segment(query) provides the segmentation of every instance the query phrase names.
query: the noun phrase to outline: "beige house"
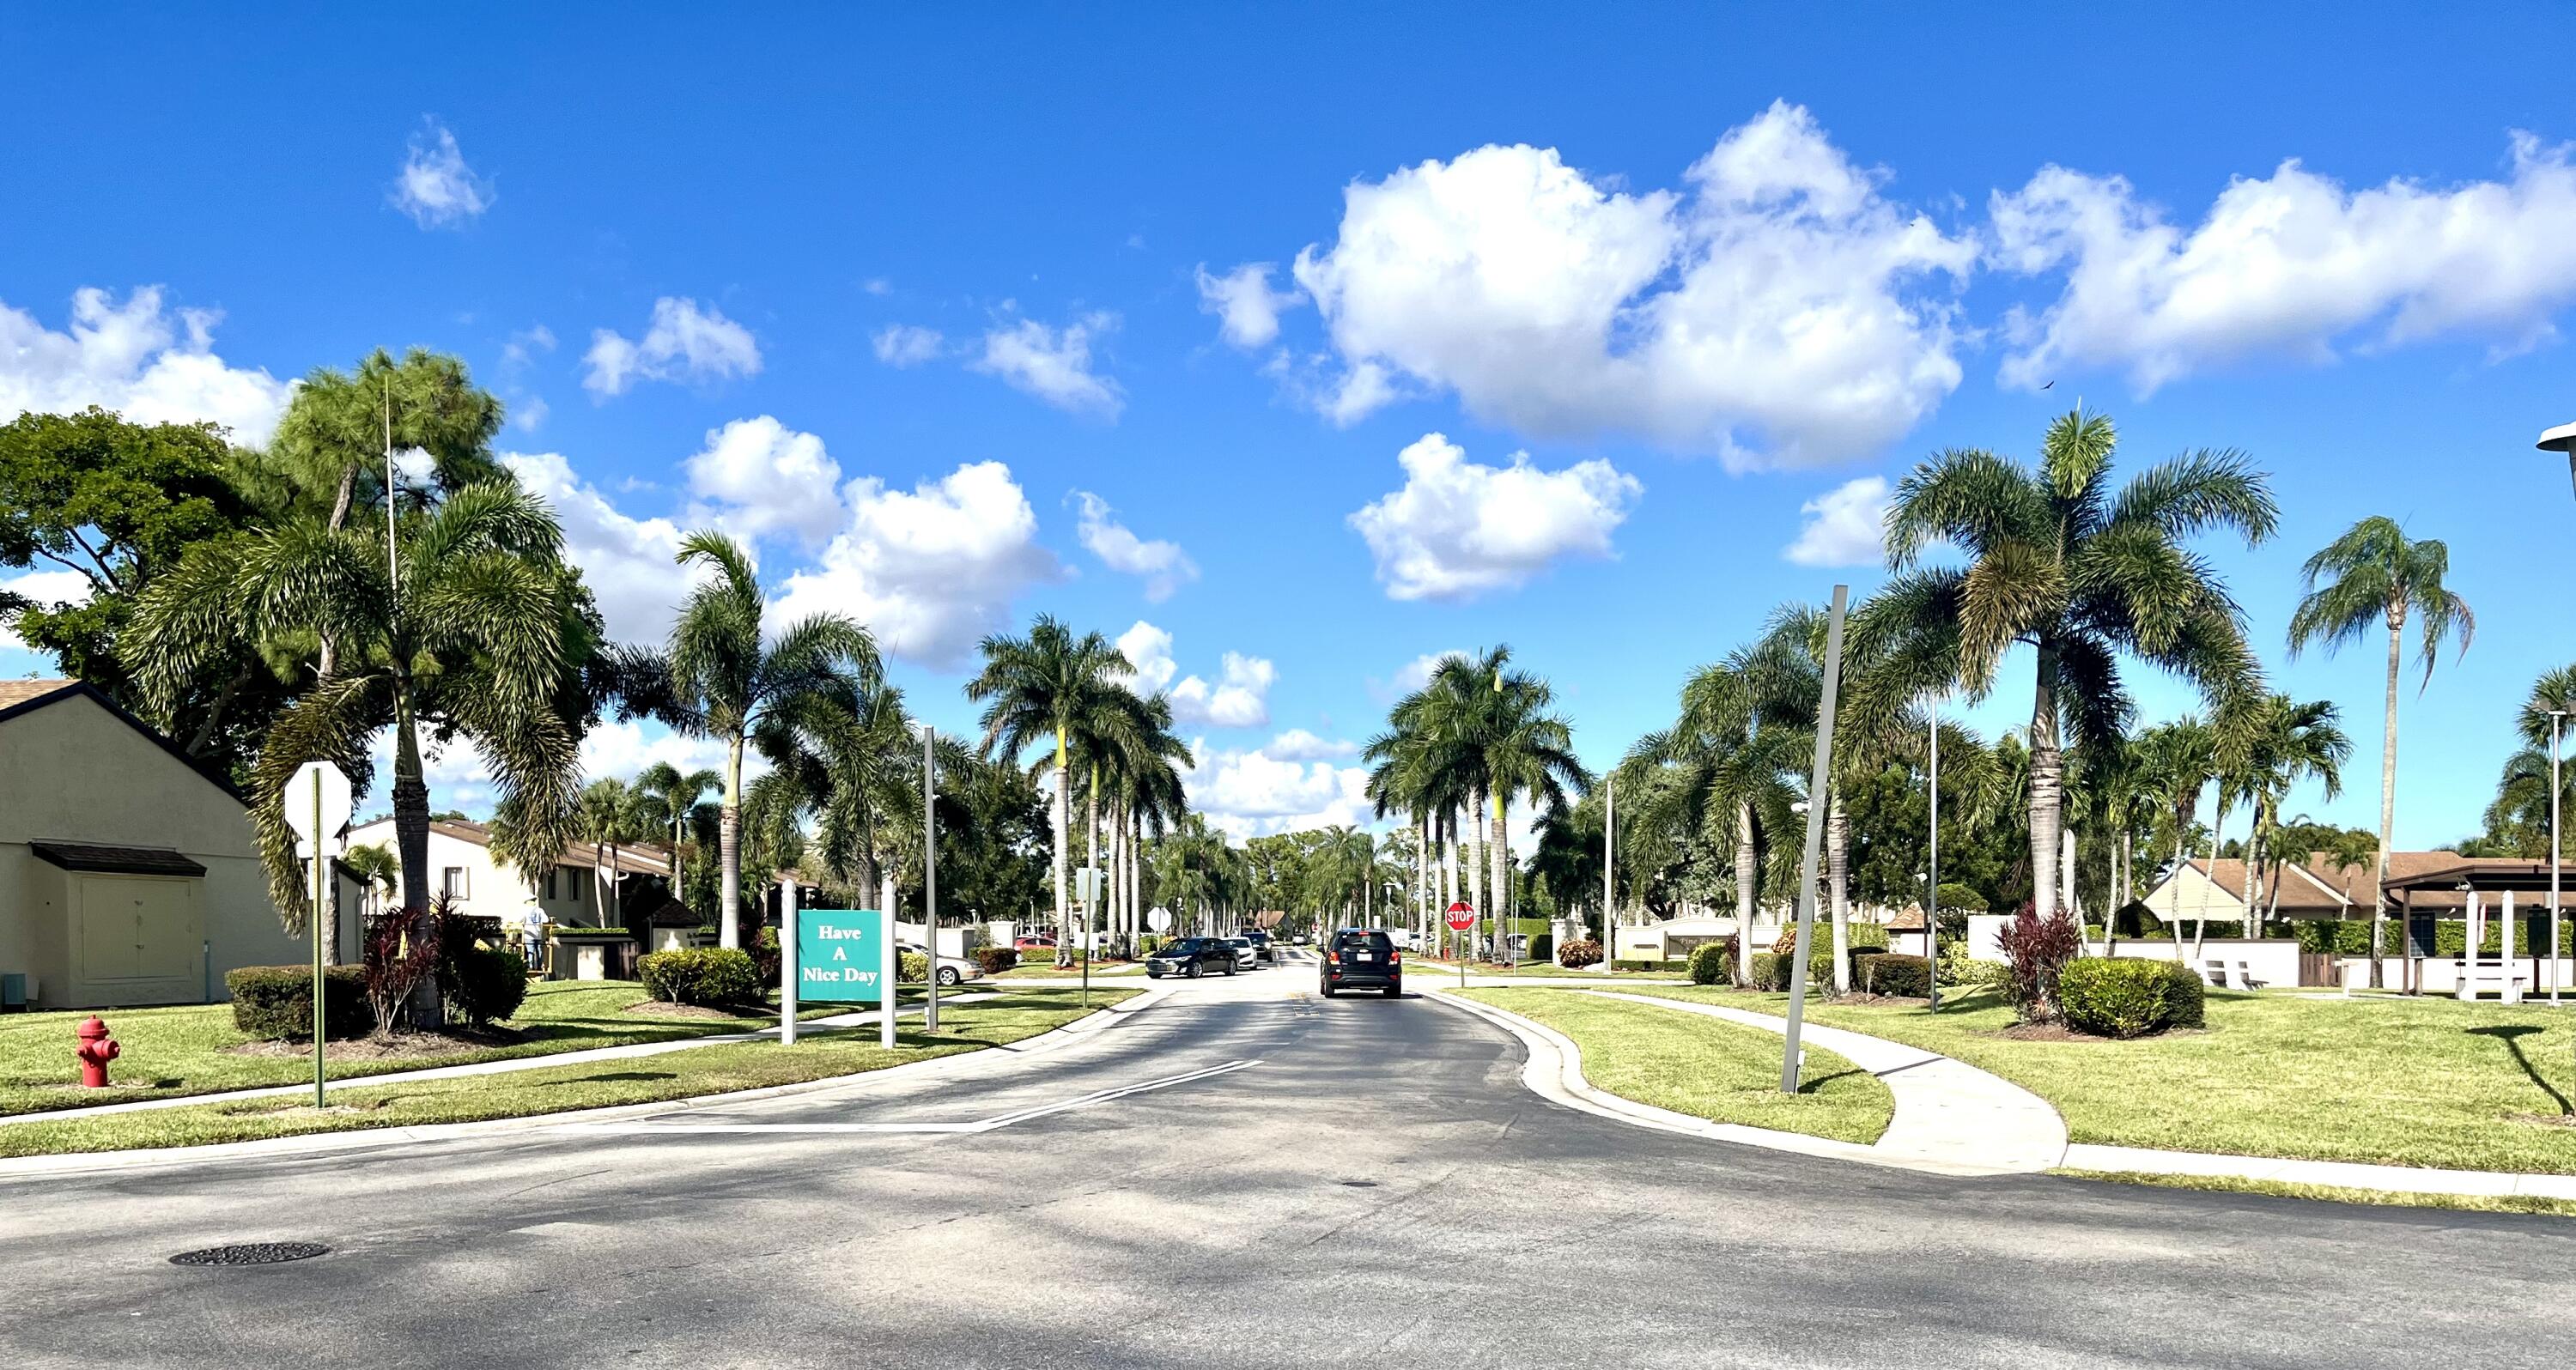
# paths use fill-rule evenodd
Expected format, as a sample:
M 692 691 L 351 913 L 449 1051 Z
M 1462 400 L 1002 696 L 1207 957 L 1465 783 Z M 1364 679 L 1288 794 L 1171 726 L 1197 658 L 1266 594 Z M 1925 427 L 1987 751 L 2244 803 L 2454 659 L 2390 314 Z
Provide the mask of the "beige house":
M 176 745 L 84 683 L 65 680 L 0 681 L 0 976 L 13 976 L 34 1007 L 67 1008 L 207 1002 L 226 998 L 222 976 L 237 966 L 304 963 L 310 944 L 284 931 L 256 852 L 246 801 L 224 778 L 191 762 Z
M 2371 863 L 2339 864 L 2321 852 L 2305 861 L 2273 868 L 2278 890 L 2262 892 L 2264 919 L 2366 919 L 2372 915 Z M 2245 922 L 2246 863 L 2240 859 L 2225 858 L 2214 861 L 2191 859 L 2138 902 L 2168 925 L 2195 920 L 2241 925 Z M 2405 880 L 2463 865 L 2465 859 L 2449 851 L 2389 852 L 2389 881 Z M 2442 917 L 2460 917 L 2458 901 L 2453 897 Z
M 584 843 L 568 846 L 557 863 L 530 880 L 501 861 L 490 849 L 491 829 L 487 823 L 435 818 L 430 824 L 428 869 L 434 884 L 430 896 L 448 895 L 459 913 L 516 923 L 533 897 L 551 923 L 599 928 L 620 920 L 600 916 L 604 901 L 613 912 L 617 906 L 602 872 L 612 868 L 610 850 Z M 638 845 L 616 847 L 612 863 L 616 881 L 630 885 L 636 877 L 669 877 L 670 853 L 664 846 Z M 397 851 L 393 820 L 388 816 L 351 827 L 348 843 Z M 399 891 L 388 898 L 391 906 L 400 906 Z

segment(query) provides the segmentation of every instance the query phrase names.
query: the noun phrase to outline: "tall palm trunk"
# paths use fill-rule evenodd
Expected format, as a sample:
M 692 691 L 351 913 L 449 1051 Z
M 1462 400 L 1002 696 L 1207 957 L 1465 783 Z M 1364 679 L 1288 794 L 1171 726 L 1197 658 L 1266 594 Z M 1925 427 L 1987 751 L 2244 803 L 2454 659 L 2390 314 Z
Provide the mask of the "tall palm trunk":
M 1758 905 L 1758 877 L 1754 818 L 1752 804 L 1740 800 L 1736 806 L 1735 835 L 1735 872 L 1739 984 L 1751 984 L 1754 950 L 1753 921 Z
M 2044 922 L 2054 915 L 2059 905 L 2055 867 L 2062 826 L 2063 766 L 2056 695 L 2060 684 L 2060 664 L 2055 646 L 2043 643 L 2038 650 L 2033 710 L 2030 727 L 2029 842 L 2035 915 Z
M 1083 901 L 1083 932 L 1082 945 L 1087 960 L 1094 941 L 1093 932 L 1099 917 L 1103 874 L 1099 857 L 1100 838 L 1099 807 L 1099 767 L 1095 762 L 1089 769 L 1086 791 L 1086 866 L 1091 873 L 1091 889 L 1089 897 Z
M 1051 806 L 1053 907 L 1057 944 L 1056 966 L 1062 967 L 1072 964 L 1070 932 L 1067 863 L 1069 832 L 1069 811 L 1067 743 L 1066 729 L 1060 725 L 1056 730 L 1056 748 L 1053 802 Z
M 2386 669 L 2380 811 L 2373 874 L 2373 901 L 2368 984 L 2373 988 L 2383 988 L 2381 963 L 2385 945 L 2386 904 L 2383 889 L 2387 873 L 2392 836 L 2398 739 L 2399 681 L 2406 610 L 2404 599 L 2392 597 L 2387 612 L 2389 639 Z
M 2192 941 L 2192 957 L 2196 961 L 2200 956 L 2203 946 L 2210 890 L 2215 887 L 2215 864 L 2223 844 L 2223 830 L 2228 808 L 2222 789 L 2220 802 L 2214 817 L 2209 860 L 2201 893 L 2200 915 L 2194 922 Z
M 1508 797 L 1506 791 L 1498 788 L 1492 796 L 1493 834 L 1488 854 L 1498 937 L 1507 964 L 1516 959 L 1509 926 L 1510 850 L 1507 826 Z
M 729 738 L 722 800 L 719 815 L 720 900 L 719 946 L 734 949 L 740 947 L 739 916 L 741 884 L 741 843 L 742 765 L 745 742 L 740 732 Z
M 1837 994 L 1849 993 L 1851 964 L 1849 888 L 1849 820 L 1840 786 L 1829 784 L 1827 826 L 1829 897 L 1834 988 Z
M 1487 844 L 1485 833 L 1485 805 L 1483 793 L 1479 792 L 1472 798 L 1475 817 L 1474 836 L 1468 866 L 1471 905 L 1481 918 L 1494 918 L 1494 910 L 1487 898 L 1484 878 L 1485 864 L 1482 858 Z M 1500 924 L 1497 920 L 1493 925 L 1499 935 Z
M 2075 921 L 2079 932 L 2079 945 L 2083 941 L 2081 933 L 2084 926 L 2083 906 L 2080 897 L 2076 877 L 2077 842 L 2072 826 L 2062 827 L 2059 842 L 2059 879 L 2061 894 L 2061 904 Z
M 429 803 L 408 674 L 396 676 L 396 760 L 391 792 L 406 920 L 415 939 L 435 937 L 429 881 Z M 415 1030 L 431 1031 L 443 1027 L 443 1004 L 435 975 L 429 975 L 412 990 L 408 1015 Z

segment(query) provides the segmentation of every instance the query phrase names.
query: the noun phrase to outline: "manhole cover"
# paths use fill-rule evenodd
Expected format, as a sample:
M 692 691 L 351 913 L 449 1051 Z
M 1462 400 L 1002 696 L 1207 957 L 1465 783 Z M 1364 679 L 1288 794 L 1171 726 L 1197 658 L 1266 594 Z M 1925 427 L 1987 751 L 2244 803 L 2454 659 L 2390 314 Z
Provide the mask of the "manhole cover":
M 327 1254 L 330 1248 L 323 1244 L 307 1242 L 264 1242 L 221 1246 L 180 1253 L 169 1258 L 172 1264 L 184 1266 L 242 1266 L 298 1261 Z
M 1356 1179 L 1346 1179 L 1337 1182 L 1340 1186 L 1362 1188 L 1378 1187 L 1378 1182 L 1372 1180 Z

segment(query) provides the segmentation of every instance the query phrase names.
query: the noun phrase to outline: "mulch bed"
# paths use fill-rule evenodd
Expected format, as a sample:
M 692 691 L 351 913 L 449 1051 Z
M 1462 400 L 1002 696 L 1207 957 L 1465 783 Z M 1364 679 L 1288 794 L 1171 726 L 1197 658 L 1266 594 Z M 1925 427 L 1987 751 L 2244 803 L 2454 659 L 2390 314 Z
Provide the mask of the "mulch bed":
M 329 1041 L 325 1048 L 325 1061 L 399 1061 L 447 1055 L 462 1049 L 514 1045 L 530 1039 L 531 1033 L 518 1029 L 495 1027 L 482 1029 L 458 1028 L 440 1033 L 405 1033 L 387 1037 Z M 221 1049 L 225 1054 L 257 1057 L 309 1059 L 312 1051 L 309 1043 L 278 1041 L 255 1041 Z
M 1865 992 L 1856 992 L 1831 998 L 1827 1002 L 1836 1006 L 1881 1007 L 1923 1007 L 1929 1004 L 1928 997 L 1891 996 Z
M 690 1019 L 731 1019 L 745 1016 L 746 1010 L 733 1010 L 701 1005 L 687 1005 L 648 1000 L 628 1007 L 624 1012 L 632 1016 Z M 758 1010 L 764 1014 L 770 1010 Z
M 2103 1044 L 2124 1040 L 2075 1031 L 2061 1023 L 2014 1024 L 1992 1034 L 2009 1040 Z M 2185 1028 L 2171 1028 L 2125 1040 L 2142 1041 L 2166 1038 L 2203 1035 L 2207 1029 Z

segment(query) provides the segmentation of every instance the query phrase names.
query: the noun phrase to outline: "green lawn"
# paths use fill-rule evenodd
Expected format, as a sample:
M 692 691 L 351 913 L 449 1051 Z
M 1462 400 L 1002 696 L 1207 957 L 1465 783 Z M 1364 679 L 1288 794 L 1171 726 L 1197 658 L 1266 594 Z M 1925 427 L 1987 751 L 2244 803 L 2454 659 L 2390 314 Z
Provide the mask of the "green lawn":
M 1946 1000 L 1938 1015 L 1919 1007 L 1810 1006 L 1811 1019 L 1948 1054 L 2027 1087 L 2059 1108 L 2073 1141 L 2191 1151 L 2530 1173 L 2576 1173 L 2576 1127 L 2545 1120 L 2576 1117 L 2576 1017 L 2537 1006 L 2467 1005 L 2446 999 L 2366 999 L 2211 993 L 2205 1030 L 2128 1041 L 2018 1041 L 1998 1035 L 2012 1017 L 1993 994 Z M 1781 1013 L 1786 996 L 1704 988 L 1639 986 L 1636 991 Z
M 110 1069 L 111 1089 L 78 1090 L 74 1027 L 91 1013 L 83 1010 L 0 1016 L 0 1115 L 306 1082 L 311 1079 L 311 1056 L 245 1055 L 226 1050 L 254 1040 L 234 1028 L 230 1004 L 99 1011 L 122 1050 Z M 327 1062 L 330 1078 L 357 1078 L 394 1071 L 742 1031 L 775 1025 L 776 1017 L 676 1018 L 628 1012 L 650 998 L 635 982 L 533 981 L 520 1011 L 508 1026 L 530 1030 L 527 1040 L 499 1047 L 458 1044 L 454 1050 L 417 1058 Z M 849 1005 L 808 1005 L 799 1018 L 846 1012 Z
M 2316 1202 L 2336 1202 L 2367 1206 L 2422 1207 L 2481 1212 L 2494 1212 L 2576 1217 L 2576 1202 L 2537 1196 L 2485 1196 L 2385 1191 L 2208 1176 L 2178 1176 L 2133 1172 L 2103 1172 L 2063 1169 L 2051 1173 L 2077 1179 L 2274 1196 Z
M 360 1086 L 332 1093 L 332 1108 L 319 1112 L 296 1096 L 200 1105 L 84 1119 L 26 1121 L 0 1128 L 0 1157 L 190 1145 L 325 1132 L 474 1121 L 652 1102 L 824 1079 L 1007 1043 L 1040 1034 L 1136 993 L 1127 989 L 1094 993 L 1094 1010 L 1080 1008 L 1075 990 L 1029 991 L 942 1011 L 941 1033 L 932 1037 L 908 1026 L 893 1053 L 880 1050 L 875 1027 L 804 1035 L 793 1048 L 770 1042 L 720 1044 L 646 1058 L 538 1068 L 481 1076 Z
M 1675 971 L 1615 971 L 1605 974 L 1588 969 L 1574 970 L 1548 962 L 1517 962 L 1509 967 L 1483 962 L 1470 962 L 1468 972 L 1471 977 L 1579 977 L 1589 981 L 1597 980 L 1606 985 L 1614 983 L 1687 983 L 1687 974 Z M 1407 968 L 1418 972 L 1434 970 L 1444 971 L 1455 978 L 1458 964 L 1453 960 L 1408 954 Z
M 1892 1117 L 1893 1099 L 1885 1085 L 1837 1055 L 1810 1045 L 1808 1078 L 1797 1097 L 1780 1094 L 1781 1037 L 1715 1019 L 1544 988 L 1466 990 L 1466 996 L 1536 1020 L 1572 1039 L 1581 1051 L 1584 1075 L 1591 1084 L 1624 1098 L 1697 1117 L 1865 1144 L 1876 1142 Z

